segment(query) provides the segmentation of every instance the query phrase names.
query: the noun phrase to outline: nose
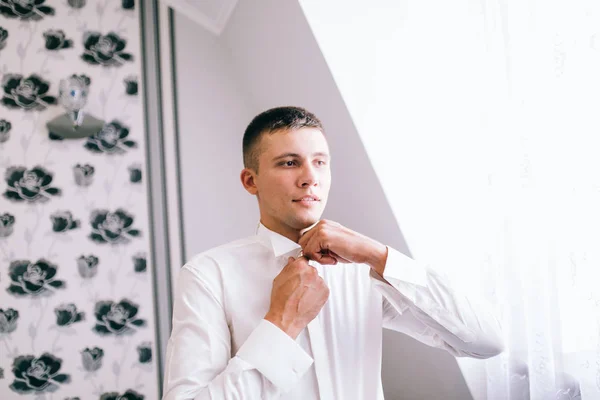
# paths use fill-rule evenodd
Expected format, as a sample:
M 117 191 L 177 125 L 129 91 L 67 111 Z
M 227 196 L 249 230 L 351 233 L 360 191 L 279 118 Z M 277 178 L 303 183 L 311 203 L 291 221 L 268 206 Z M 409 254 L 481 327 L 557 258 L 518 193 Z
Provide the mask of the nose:
M 306 165 L 302 168 L 302 172 L 299 179 L 299 186 L 304 187 L 317 186 L 318 182 L 318 176 L 316 171 L 314 167 L 310 165 Z

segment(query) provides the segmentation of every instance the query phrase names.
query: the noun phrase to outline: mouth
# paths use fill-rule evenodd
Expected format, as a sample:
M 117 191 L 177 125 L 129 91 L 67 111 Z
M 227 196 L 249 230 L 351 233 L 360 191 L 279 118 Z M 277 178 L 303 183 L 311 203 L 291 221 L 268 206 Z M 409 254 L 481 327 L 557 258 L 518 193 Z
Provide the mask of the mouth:
M 320 203 L 320 200 L 317 196 L 313 195 L 307 195 L 298 199 L 292 200 L 292 202 L 302 207 L 310 208 L 315 207 Z
M 317 196 L 313 195 L 308 195 L 298 199 L 292 200 L 294 202 L 306 203 L 315 202 L 320 202 L 320 200 Z

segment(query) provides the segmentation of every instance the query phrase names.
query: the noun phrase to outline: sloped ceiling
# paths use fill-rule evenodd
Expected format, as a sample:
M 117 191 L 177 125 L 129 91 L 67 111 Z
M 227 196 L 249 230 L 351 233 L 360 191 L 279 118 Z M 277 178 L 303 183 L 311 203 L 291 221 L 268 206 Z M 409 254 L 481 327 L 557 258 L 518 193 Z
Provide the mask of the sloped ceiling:
M 237 3 L 237 0 L 161 0 L 166 4 L 170 6 L 176 11 L 181 13 L 198 23 L 214 35 L 219 36 L 226 25 Z

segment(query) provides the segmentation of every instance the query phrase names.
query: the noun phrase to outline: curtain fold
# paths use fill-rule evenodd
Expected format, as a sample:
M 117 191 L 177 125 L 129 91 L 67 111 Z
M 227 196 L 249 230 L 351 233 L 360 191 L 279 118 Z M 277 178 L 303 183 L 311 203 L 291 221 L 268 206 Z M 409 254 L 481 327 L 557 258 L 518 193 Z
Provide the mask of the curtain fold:
M 482 228 L 490 234 L 487 249 L 479 249 L 488 263 L 481 280 L 485 292 L 502 319 L 507 350 L 502 356 L 486 361 L 487 399 L 600 399 L 600 290 L 585 279 L 600 283 L 598 270 L 589 260 L 598 258 L 598 217 L 597 204 L 600 179 L 598 157 L 589 152 L 595 146 L 599 125 L 597 113 L 590 110 L 591 105 L 598 106 L 598 74 L 591 66 L 600 67 L 600 54 L 595 43 L 598 33 L 598 6 L 592 2 L 481 0 L 488 92 L 481 100 L 487 119 L 488 137 L 493 136 L 492 143 L 501 145 L 486 148 L 491 158 L 487 197 L 494 206 L 487 208 L 492 216 Z M 479 147 L 469 151 L 486 151 Z

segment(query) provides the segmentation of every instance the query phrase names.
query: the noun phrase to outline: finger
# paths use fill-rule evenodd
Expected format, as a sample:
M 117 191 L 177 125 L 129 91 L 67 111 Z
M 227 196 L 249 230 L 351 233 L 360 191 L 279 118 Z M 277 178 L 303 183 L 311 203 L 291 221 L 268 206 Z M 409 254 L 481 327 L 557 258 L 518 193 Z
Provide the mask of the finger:
M 299 256 L 295 259 L 296 261 L 307 262 L 309 259 L 304 253 L 301 249 Z
M 322 251 L 311 252 L 310 254 L 306 254 L 307 259 L 313 260 L 325 265 L 336 265 L 339 261 L 334 257 L 327 251 L 325 250 L 320 250 Z
M 347 264 L 352 262 L 340 256 L 334 252 L 330 250 L 329 253 L 331 256 L 335 258 L 338 262 Z
M 336 259 L 336 262 L 344 263 L 347 264 L 353 262 L 343 257 L 331 250 L 331 246 L 335 243 L 335 239 L 329 234 L 325 240 L 322 228 L 312 229 L 312 232 L 307 232 L 306 236 L 301 238 L 304 253 L 310 256 L 311 259 L 315 259 L 323 264 L 320 260 L 319 252 L 322 255 L 326 255 Z M 335 264 L 336 263 L 329 263 L 335 265 Z
M 338 261 L 337 260 L 336 258 L 326 253 L 322 253 L 318 252 L 319 253 L 315 253 L 314 258 L 315 256 L 314 260 L 324 265 L 336 265 Z
M 293 263 L 294 259 L 293 257 L 288 257 L 286 264 L 284 267 L 284 268 L 289 266 L 289 265 Z
M 293 266 L 294 270 L 297 269 L 301 269 L 305 266 L 309 266 L 308 262 L 309 258 L 305 256 L 300 256 L 297 258 L 289 257 L 292 258 L 292 259 L 289 265 Z
M 313 235 L 304 245 L 303 250 L 304 255 L 313 260 L 321 262 L 323 256 L 327 255 L 327 253 L 321 246 L 318 239 L 317 235 Z
M 318 228 L 316 229 L 313 228 L 313 229 L 308 230 L 301 234 L 301 236 L 298 242 L 299 245 L 304 249 L 304 248 L 306 244 L 312 237 L 317 232 Z
M 288 256 L 286 265 L 283 268 L 280 273 L 293 273 L 295 265 L 295 261 L 298 260 L 293 257 L 289 257 Z
M 327 244 L 323 242 L 322 228 L 318 227 L 306 233 L 301 239 L 301 245 L 303 248 L 303 252 L 307 255 L 312 259 L 318 260 L 319 255 L 316 253 L 324 253 L 323 249 L 324 250 L 328 250 Z
M 300 236 L 302 237 L 303 235 L 309 231 L 313 230 L 313 228 L 317 226 L 321 221 L 321 219 L 310 226 L 300 231 Z

